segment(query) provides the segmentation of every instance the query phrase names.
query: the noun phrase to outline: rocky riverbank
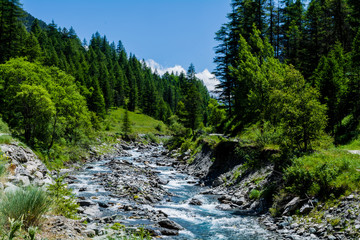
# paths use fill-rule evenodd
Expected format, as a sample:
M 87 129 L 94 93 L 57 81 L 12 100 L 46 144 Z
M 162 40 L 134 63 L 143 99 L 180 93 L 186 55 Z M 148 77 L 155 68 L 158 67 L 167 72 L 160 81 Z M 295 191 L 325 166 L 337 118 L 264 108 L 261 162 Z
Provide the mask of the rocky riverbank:
M 130 143 L 122 142 L 112 146 L 115 151 L 111 154 L 95 156 L 86 163 L 85 169 L 71 173 L 66 177 L 66 181 L 78 197 L 80 222 L 85 223 L 81 232 L 90 237 L 101 236 L 103 237 L 117 235 L 116 231 L 108 227 L 117 224 L 121 224 L 130 228 L 143 226 L 152 236 L 171 235 L 178 235 L 179 230 L 183 229 L 180 225 L 169 219 L 167 215 L 162 211 L 149 209 L 149 206 L 169 198 L 172 194 L 163 187 L 169 182 L 164 179 L 159 178 L 153 166 L 170 166 L 174 164 L 174 159 L 170 159 L 166 157 L 166 153 L 155 144 L 150 145 L 146 145 L 139 143 Z M 136 156 L 134 159 L 130 159 L 132 156 L 129 152 Z
M 337 200 L 332 201 L 331 203 L 323 204 L 316 199 L 302 199 L 290 196 L 285 199 L 282 206 L 277 206 L 280 210 L 280 217 L 272 217 L 269 211 L 272 205 L 273 195 L 282 183 L 282 176 L 267 159 L 274 152 L 268 151 L 261 152 L 256 156 L 262 161 L 260 166 L 256 167 L 255 170 L 246 166 L 246 159 L 240 155 L 235 153 L 236 142 L 221 143 L 213 150 L 205 144 L 200 152 L 193 156 L 194 160 L 190 165 L 185 162 L 192 156 L 190 151 L 180 154 L 176 151 L 171 152 L 169 156 L 175 156 L 181 163 L 177 165 L 179 170 L 198 177 L 203 184 L 210 186 L 209 190 L 203 192 L 203 194 L 211 194 L 218 195 L 218 201 L 222 204 L 218 207 L 224 210 L 235 210 L 242 215 L 254 215 L 259 216 L 259 222 L 270 231 L 277 233 L 279 239 L 359 239 L 360 235 L 360 199 L 359 194 L 355 193 Z M 241 150 L 250 154 L 254 152 L 253 147 L 248 147 Z

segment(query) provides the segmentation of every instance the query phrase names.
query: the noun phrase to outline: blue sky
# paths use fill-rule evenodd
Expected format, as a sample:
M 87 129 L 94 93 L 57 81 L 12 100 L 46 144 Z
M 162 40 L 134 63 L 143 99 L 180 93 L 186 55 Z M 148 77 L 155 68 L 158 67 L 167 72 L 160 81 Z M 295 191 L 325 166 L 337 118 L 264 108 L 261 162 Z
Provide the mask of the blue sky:
M 132 52 L 139 58 L 147 60 L 152 59 L 157 67 L 164 69 L 178 65 L 186 69 L 192 62 L 199 73 L 207 69 L 211 72 L 215 66 L 213 62 L 214 52 L 213 48 L 218 44 L 214 40 L 215 33 L 223 23 L 227 22 L 226 16 L 230 9 L 230 0 L 100 0 L 21 0 L 24 9 L 34 16 L 48 23 L 53 20 L 58 26 L 68 28 L 73 27 L 80 38 L 89 40 L 92 34 L 98 31 L 102 35 L 106 35 L 109 41 L 116 41 L 121 40 L 128 52 Z

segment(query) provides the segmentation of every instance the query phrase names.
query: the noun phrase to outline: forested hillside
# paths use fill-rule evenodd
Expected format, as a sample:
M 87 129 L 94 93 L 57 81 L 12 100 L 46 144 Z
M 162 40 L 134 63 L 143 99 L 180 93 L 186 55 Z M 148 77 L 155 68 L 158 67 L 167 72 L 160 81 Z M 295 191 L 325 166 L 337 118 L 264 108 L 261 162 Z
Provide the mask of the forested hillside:
M 219 94 L 228 114 L 228 119 L 233 121 L 232 128 L 238 132 L 252 124 L 259 124 L 262 132 L 267 128 L 281 126 L 283 133 L 295 141 L 298 148 L 307 149 L 311 140 L 320 136 L 323 130 L 335 139 L 335 143 L 344 143 L 357 136 L 359 121 L 359 101 L 360 97 L 359 78 L 359 36 L 360 8 L 359 1 L 345 0 L 283 0 L 279 1 L 269 0 L 232 0 L 232 12 L 228 14 L 228 20 L 216 34 L 216 40 L 220 43 L 216 48 L 216 56 L 214 61 L 217 65 L 215 72 L 221 82 L 218 86 Z
M 155 73 L 133 54 L 128 54 L 120 40 L 117 44 L 110 43 L 105 36 L 101 36 L 98 32 L 93 35 L 88 43 L 79 39 L 72 27 L 68 29 L 59 27 L 53 22 L 47 25 L 22 10 L 20 0 L 0 0 L 0 114 L 13 130 L 15 135 L 19 136 L 29 145 L 49 150 L 54 142 L 65 141 L 69 143 L 79 141 L 91 133 L 92 129 L 99 130 L 101 123 L 110 109 L 120 107 L 127 108 L 131 111 L 137 111 L 168 123 L 170 116 L 178 112 L 182 116 L 181 120 L 187 127 L 195 129 L 207 120 L 207 104 L 209 100 L 209 94 L 203 83 L 195 77 L 195 68 L 191 64 L 187 74 L 181 73 L 167 73 L 162 76 Z

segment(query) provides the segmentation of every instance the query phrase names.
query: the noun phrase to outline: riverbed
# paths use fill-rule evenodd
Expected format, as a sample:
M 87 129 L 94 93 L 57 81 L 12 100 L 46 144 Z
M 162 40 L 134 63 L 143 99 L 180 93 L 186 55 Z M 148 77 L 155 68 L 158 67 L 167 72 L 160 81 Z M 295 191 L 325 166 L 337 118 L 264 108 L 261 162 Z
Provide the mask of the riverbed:
M 257 217 L 239 215 L 233 210 L 224 210 L 220 208 L 220 204 L 215 195 L 205 195 L 207 188 L 200 186 L 198 179 L 178 171 L 173 166 L 174 160 L 166 155 L 166 150 L 161 146 L 133 146 L 122 146 L 122 153 L 111 157 L 102 158 L 85 164 L 80 171 L 73 172 L 69 177 L 69 185 L 73 190 L 81 206 L 80 214 L 88 223 L 88 228 L 94 228 L 98 235 L 105 234 L 98 230 L 107 224 L 118 222 L 127 226 L 142 226 L 167 239 L 233 239 L 244 240 L 277 239 L 273 232 L 267 230 L 259 224 Z M 169 225 L 167 231 L 159 222 L 163 218 L 168 219 L 179 227 L 178 231 Z

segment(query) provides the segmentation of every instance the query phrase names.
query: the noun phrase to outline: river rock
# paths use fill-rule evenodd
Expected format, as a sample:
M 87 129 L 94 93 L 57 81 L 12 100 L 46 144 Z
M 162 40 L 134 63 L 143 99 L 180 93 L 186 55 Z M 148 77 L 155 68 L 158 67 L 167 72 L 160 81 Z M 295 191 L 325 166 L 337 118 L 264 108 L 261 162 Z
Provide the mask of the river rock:
M 103 202 L 98 202 L 98 205 L 103 208 L 108 208 L 109 206 L 109 205 Z
M 178 230 L 182 230 L 183 228 L 183 227 L 173 221 L 172 221 L 168 219 L 163 219 L 159 221 L 158 222 L 158 223 L 161 227 L 169 229 Z
M 159 184 L 164 185 L 168 184 L 169 182 L 170 181 L 162 178 L 159 178 L 158 181 Z
M 160 231 L 162 235 L 169 236 L 175 236 L 179 234 L 178 230 L 174 230 L 165 228 L 161 228 Z
M 95 230 L 91 229 L 88 229 L 84 231 L 84 235 L 85 233 L 87 237 L 91 238 L 95 237 L 96 233 Z
M 191 205 L 195 205 L 199 206 L 203 204 L 202 201 L 198 200 L 200 199 L 192 198 L 194 199 L 190 199 L 192 200 L 188 203 Z
M 81 207 L 88 207 L 92 205 L 94 205 L 94 203 L 90 201 L 86 200 L 82 200 L 77 202 Z

